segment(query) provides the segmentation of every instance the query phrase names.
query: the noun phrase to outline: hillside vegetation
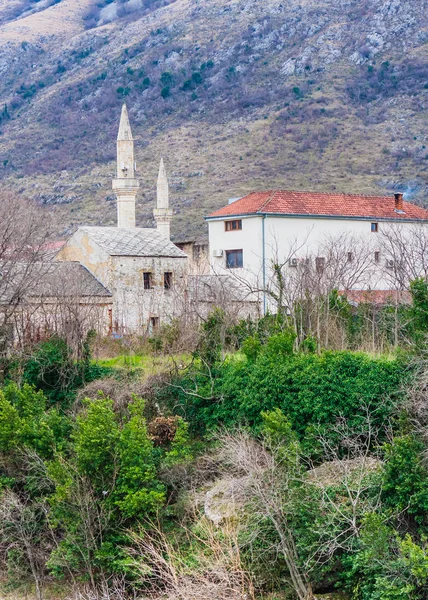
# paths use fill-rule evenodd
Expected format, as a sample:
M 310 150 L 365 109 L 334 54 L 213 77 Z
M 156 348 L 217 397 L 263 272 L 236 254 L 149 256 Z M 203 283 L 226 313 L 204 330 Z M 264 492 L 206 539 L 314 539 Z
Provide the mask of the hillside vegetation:
M 121 102 L 128 103 L 137 145 L 138 172 L 143 185 L 138 208 L 139 224 L 150 225 L 159 156 L 165 158 L 170 178 L 175 216 L 173 227 L 174 238 L 201 235 L 202 216 L 232 198 L 253 190 L 274 187 L 371 193 L 402 191 L 422 202 L 426 191 L 428 156 L 424 113 L 428 90 L 426 1 L 390 0 L 265 0 L 203 0 L 94 2 L 90 0 L 16 1 L 0 1 L 0 96 L 1 100 L 0 175 L 4 184 L 36 198 L 43 206 L 57 206 L 64 234 L 80 223 L 114 223 L 115 213 L 110 180 L 114 172 L 115 142 Z

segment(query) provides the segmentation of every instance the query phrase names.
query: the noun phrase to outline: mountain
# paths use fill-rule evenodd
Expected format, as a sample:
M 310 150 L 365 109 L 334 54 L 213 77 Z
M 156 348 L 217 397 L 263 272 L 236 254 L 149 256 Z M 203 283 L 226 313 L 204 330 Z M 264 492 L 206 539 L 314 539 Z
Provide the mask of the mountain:
M 253 190 L 275 188 L 374 193 L 405 191 L 410 199 L 423 203 L 427 193 L 428 155 L 426 136 L 426 108 L 428 103 L 427 0 L 172 0 L 0 0 L 0 174 L 2 185 L 36 198 L 42 206 L 55 207 L 63 225 L 60 235 L 66 235 L 79 224 L 115 223 L 115 208 L 111 185 L 115 164 L 115 141 L 121 105 L 126 100 L 136 140 L 138 174 L 142 185 L 138 205 L 139 225 L 151 225 L 158 163 L 163 155 L 169 175 L 174 212 L 173 233 L 175 240 L 204 235 L 203 215 L 234 198 Z

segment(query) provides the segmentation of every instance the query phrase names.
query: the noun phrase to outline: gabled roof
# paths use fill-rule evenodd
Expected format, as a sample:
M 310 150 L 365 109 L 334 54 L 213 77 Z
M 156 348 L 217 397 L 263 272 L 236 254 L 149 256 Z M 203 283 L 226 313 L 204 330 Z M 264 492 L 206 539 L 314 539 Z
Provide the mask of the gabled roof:
M 164 257 L 185 258 L 188 256 L 183 252 L 168 239 L 155 229 L 140 228 L 99 227 L 85 226 L 79 228 L 79 231 L 86 234 L 102 249 L 112 256 Z
M 64 297 L 69 296 L 109 297 L 113 294 L 84 266 L 77 262 L 68 262 L 54 261 L 47 264 L 46 271 L 42 274 L 40 278 L 29 291 L 28 296 Z
M 254 192 L 210 214 L 207 219 L 222 217 L 240 216 L 260 214 L 280 214 L 292 216 L 308 216 L 331 217 L 366 218 L 396 220 L 428 220 L 428 210 L 405 201 L 403 203 L 403 211 L 397 212 L 395 208 L 395 201 L 394 196 L 375 196 L 348 194 L 277 190 L 270 190 L 262 192 Z
M 9 303 L 18 295 L 23 300 L 34 298 L 99 297 L 108 298 L 112 296 L 111 292 L 105 287 L 82 265 L 76 262 L 67 262 L 54 261 L 50 262 L 30 263 L 17 263 L 9 265 L 5 263 L 0 264 L 0 271 L 2 267 L 7 273 L 3 284 L 0 288 L 0 304 Z

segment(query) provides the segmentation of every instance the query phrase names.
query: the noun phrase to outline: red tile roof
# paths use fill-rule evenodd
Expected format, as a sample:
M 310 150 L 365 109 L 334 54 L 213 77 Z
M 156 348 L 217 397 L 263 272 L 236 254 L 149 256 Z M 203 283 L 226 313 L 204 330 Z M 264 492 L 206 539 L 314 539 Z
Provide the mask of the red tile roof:
M 309 192 L 300 191 L 270 190 L 262 192 L 254 192 L 210 214 L 208 218 L 256 214 L 312 215 L 321 216 L 335 216 L 342 217 L 405 220 L 428 220 L 428 210 L 405 201 L 403 203 L 403 214 L 395 211 L 395 201 L 394 196 L 373 196 L 349 194 Z
M 411 304 L 412 299 L 410 291 L 388 290 L 348 290 L 344 291 L 339 291 L 339 294 L 346 297 L 348 301 L 356 304 L 365 303 L 379 305 Z

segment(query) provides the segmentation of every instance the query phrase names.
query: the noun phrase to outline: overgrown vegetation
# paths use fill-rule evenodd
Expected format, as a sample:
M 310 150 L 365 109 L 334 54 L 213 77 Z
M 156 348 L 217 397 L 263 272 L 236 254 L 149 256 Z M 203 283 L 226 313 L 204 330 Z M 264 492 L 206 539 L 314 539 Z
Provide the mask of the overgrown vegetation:
M 165 597 L 171 600 L 191 600 L 260 598 L 270 592 L 307 600 L 322 592 L 338 592 L 353 600 L 423 600 L 428 590 L 427 506 L 428 496 L 426 382 L 426 366 L 421 350 L 427 330 L 428 288 L 421 279 L 412 284 L 413 304 L 404 310 L 411 343 L 389 355 L 327 350 L 308 339 L 299 344 L 290 316 L 280 312 L 257 321 L 232 322 L 219 307 L 210 313 L 197 332 L 192 356 L 177 356 L 167 371 L 146 373 L 148 362 L 109 361 L 102 369 L 91 357 L 91 337 L 84 341 L 81 356 L 72 353 L 63 340 L 53 338 L 41 343 L 21 359 L 10 357 L 0 397 L 0 552 L 5 590 L 30 585 L 41 600 L 47 583 L 57 581 L 81 598 Z M 153 351 L 168 353 L 173 325 L 159 334 Z

